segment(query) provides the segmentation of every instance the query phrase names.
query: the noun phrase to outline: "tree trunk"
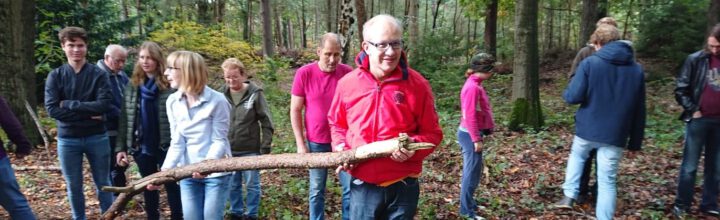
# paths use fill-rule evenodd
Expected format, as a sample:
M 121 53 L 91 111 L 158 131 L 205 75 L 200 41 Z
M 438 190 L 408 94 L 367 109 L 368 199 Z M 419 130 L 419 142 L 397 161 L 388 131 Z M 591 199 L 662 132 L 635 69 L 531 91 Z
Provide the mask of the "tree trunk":
M 272 23 L 270 11 L 270 0 L 261 0 L 263 27 L 263 55 L 266 57 L 272 57 L 274 54 L 272 36 L 273 38 L 272 31 Z
M 253 19 L 252 15 L 254 14 L 252 8 L 252 0 L 247 0 L 245 13 L 246 13 L 244 16 L 244 20 L 243 39 L 246 41 L 251 45 L 252 45 L 252 33 L 253 27 L 252 29 L 253 23 Z
M 326 32 L 335 32 L 332 28 L 332 0 L 327 0 L 326 3 L 327 7 L 326 20 Z
M 707 14 L 707 20 L 708 22 L 707 27 L 707 31 L 706 33 L 710 31 L 714 25 L 718 23 L 718 13 L 720 13 L 720 0 L 710 0 L 710 3 L 709 8 Z
M 144 14 L 142 6 L 143 6 L 141 0 L 136 0 L 136 12 L 138 16 L 137 22 L 138 26 L 138 32 L 139 36 L 143 36 L 143 32 L 142 16 Z
M 595 29 L 595 24 L 598 18 L 596 18 L 598 9 L 598 0 L 582 0 L 583 8 L 582 16 L 580 24 L 580 31 L 577 44 L 577 48 L 582 48 L 588 41 L 592 33 Z
M 439 8 L 442 2 L 442 0 L 437 0 L 435 6 L 433 13 L 432 30 L 434 32 L 437 26 L 436 27 L 437 22 L 437 18 L 439 13 Z
M 549 51 L 553 48 L 554 36 L 553 38 L 554 30 L 554 15 L 555 13 L 553 9 L 551 9 L 552 5 L 551 3 L 548 3 L 548 7 L 546 9 L 545 33 L 545 51 Z
M 211 20 L 210 16 L 208 12 L 210 7 L 208 2 L 206 1 L 208 0 L 198 0 L 194 3 L 196 3 L 197 14 L 197 18 L 198 23 L 208 26 L 209 25 Z
M 622 36 L 623 39 L 626 39 L 628 31 L 628 27 L 630 26 L 630 18 L 632 15 L 632 11 L 634 0 L 630 0 L 629 5 L 629 9 L 628 7 L 626 16 L 625 20 L 625 23 Z M 717 1 L 715 0 L 710 0 L 713 1 Z M 712 10 L 711 8 L 710 10 Z
M 486 10 L 485 26 L 484 35 L 483 34 L 484 40 L 484 47 L 486 51 L 494 56 L 497 56 L 496 52 L 497 44 L 497 26 L 498 0 L 489 0 Z
M 541 127 L 543 122 L 539 97 L 538 79 L 539 71 L 539 61 L 537 32 L 538 28 L 537 20 L 538 18 L 538 2 L 535 0 L 518 0 L 516 4 L 515 16 L 514 55 L 513 69 L 514 73 L 512 94 L 513 108 L 511 115 L 509 128 L 512 130 L 519 130 L 524 126 L 537 129 Z
M 364 40 L 363 37 L 363 26 L 364 24 L 367 20 L 367 16 L 365 8 L 365 1 L 363 0 L 355 0 L 356 16 L 357 19 L 358 35 L 359 42 L 362 42 Z
M 307 27 L 306 17 L 305 8 L 305 0 L 301 0 L 301 43 L 302 48 L 307 48 L 307 33 L 306 35 Z
M 278 48 L 278 50 L 282 55 L 283 47 L 283 43 L 284 43 L 282 31 L 282 22 L 280 14 L 279 5 L 280 4 L 274 4 L 272 9 L 273 11 L 272 15 L 274 16 L 274 23 L 273 21 L 274 27 L 274 35 L 275 43 Z
M 457 0 L 455 0 L 454 9 L 454 11 L 452 19 L 452 31 L 454 35 L 458 35 L 456 31 L 457 21 L 457 17 L 459 5 L 459 1 Z
M 212 3 L 214 4 L 213 10 L 214 8 L 214 14 L 215 22 L 219 24 L 222 24 L 224 19 L 225 9 L 225 0 L 216 0 Z
M 129 9 L 127 0 L 121 0 L 121 2 L 122 14 L 121 19 L 123 22 L 128 20 L 129 18 Z M 132 32 L 131 33 L 132 28 L 127 28 L 123 33 L 123 39 L 125 39 L 129 36 L 130 36 Z
M 419 36 L 419 22 L 418 18 L 419 10 L 419 4 L 418 0 L 408 0 L 409 8 L 408 16 L 407 21 L 409 28 L 409 35 L 408 37 L 409 41 L 409 45 L 407 51 L 411 59 L 416 57 L 418 48 L 417 44 Z
M 413 150 L 428 149 L 433 148 L 433 145 L 428 143 L 416 143 L 408 144 L 408 138 L 406 134 L 405 136 L 398 139 L 380 141 L 342 152 L 297 154 L 293 153 L 228 158 L 224 159 L 210 160 L 158 172 L 131 183 L 124 187 L 103 187 L 103 191 L 116 192 L 121 193 L 112 205 L 104 214 L 102 218 L 107 220 L 116 218 L 124 209 L 127 202 L 134 196 L 144 191 L 147 185 L 151 184 L 155 185 L 159 185 L 170 182 L 176 182 L 185 178 L 191 177 L 193 172 L 198 172 L 205 175 L 221 172 L 228 172 L 246 170 L 304 168 L 333 168 L 343 164 L 355 164 L 370 159 L 390 156 L 395 151 L 401 148 Z
M 291 49 L 295 48 L 295 44 L 294 39 L 295 36 L 293 30 L 293 24 L 291 19 L 287 19 L 286 23 L 287 25 L 286 29 L 287 37 L 286 36 L 287 42 L 287 46 L 290 50 Z
M 353 8 L 352 0 L 341 0 L 340 11 L 344 12 L 341 18 L 338 23 L 338 34 L 343 37 L 341 41 L 343 53 L 342 57 L 342 61 L 346 63 L 351 63 L 353 62 L 348 62 L 352 56 L 349 54 L 349 50 L 351 35 L 350 29 L 354 21 L 351 16 L 352 16 Z
M 0 71 L 0 91 L 0 95 L 5 98 L 12 111 L 18 118 L 23 127 L 24 133 L 32 144 L 34 145 L 40 142 L 39 133 L 34 125 L 33 119 L 25 107 L 25 101 L 27 100 L 33 108 L 38 105 L 35 94 L 36 88 L 36 77 L 34 65 L 35 60 L 34 55 L 35 23 L 35 1 L 30 0 L 26 1 L 0 0 L 0 20 L 4 21 L 0 23 L 0 63 L 3 67 Z

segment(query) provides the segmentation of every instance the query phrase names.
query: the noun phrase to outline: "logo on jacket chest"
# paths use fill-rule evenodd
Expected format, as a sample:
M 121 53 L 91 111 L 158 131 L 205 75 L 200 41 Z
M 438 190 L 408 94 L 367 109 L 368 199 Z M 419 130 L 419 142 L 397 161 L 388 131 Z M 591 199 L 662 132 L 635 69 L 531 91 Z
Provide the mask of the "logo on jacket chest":
M 406 102 L 406 96 L 404 92 L 400 91 L 394 91 L 392 96 L 395 103 L 398 104 L 405 104 Z

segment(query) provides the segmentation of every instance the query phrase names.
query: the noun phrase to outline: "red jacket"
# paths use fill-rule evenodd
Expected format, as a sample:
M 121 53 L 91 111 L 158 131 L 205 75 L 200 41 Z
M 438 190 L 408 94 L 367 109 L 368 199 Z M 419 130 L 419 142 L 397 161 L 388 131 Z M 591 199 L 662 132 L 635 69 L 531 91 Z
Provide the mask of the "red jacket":
M 333 149 L 344 144 L 344 150 L 354 148 L 373 142 L 395 138 L 401 133 L 407 133 L 414 142 L 428 142 L 438 146 L 442 139 L 442 132 L 434 106 L 434 100 L 429 82 L 417 72 L 407 67 L 404 53 L 399 65 L 391 75 L 381 83 L 369 71 L 369 65 L 366 54 L 362 51 L 358 56 L 356 61 L 359 67 L 348 74 L 339 81 L 330 109 L 328 116 L 332 137 Z M 402 163 L 396 162 L 388 157 L 369 160 L 359 164 L 349 172 L 352 176 L 369 183 L 378 184 L 420 174 L 422 170 L 422 160 L 435 150 L 433 149 L 417 150 L 413 157 Z

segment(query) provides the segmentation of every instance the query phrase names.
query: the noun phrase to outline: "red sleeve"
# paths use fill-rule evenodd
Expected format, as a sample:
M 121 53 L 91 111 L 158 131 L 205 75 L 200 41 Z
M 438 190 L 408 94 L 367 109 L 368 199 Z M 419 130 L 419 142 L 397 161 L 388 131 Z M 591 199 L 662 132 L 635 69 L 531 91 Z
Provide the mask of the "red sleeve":
M 307 75 L 306 66 L 305 66 L 298 69 L 295 74 L 291 91 L 291 94 L 297 96 L 301 97 L 305 97 L 305 92 L 304 88 L 306 76 Z
M 461 94 L 461 98 L 462 124 L 465 125 L 472 140 L 474 142 L 482 141 L 482 137 L 480 134 L 480 121 L 478 120 L 481 114 L 478 114 L 479 106 L 478 99 L 479 101 L 480 92 L 478 88 L 463 88 Z
M 328 112 L 328 122 L 330 127 L 332 143 L 331 143 L 333 151 L 341 151 L 350 147 L 346 143 L 346 135 L 348 127 L 346 116 L 346 111 L 345 106 L 342 100 L 342 87 L 339 83 L 334 95 L 330 108 Z M 340 147 L 337 150 L 336 147 Z
M 420 94 L 424 99 L 418 109 L 419 113 L 416 120 L 418 124 L 418 132 L 410 137 L 414 142 L 427 142 L 435 145 L 433 149 L 419 150 L 408 160 L 413 161 L 422 160 L 427 156 L 434 151 L 437 146 L 441 143 L 443 137 L 442 130 L 439 124 L 438 117 L 435 107 L 433 94 L 428 82 L 424 81 L 423 86 L 418 86 L 424 89 L 424 94 Z

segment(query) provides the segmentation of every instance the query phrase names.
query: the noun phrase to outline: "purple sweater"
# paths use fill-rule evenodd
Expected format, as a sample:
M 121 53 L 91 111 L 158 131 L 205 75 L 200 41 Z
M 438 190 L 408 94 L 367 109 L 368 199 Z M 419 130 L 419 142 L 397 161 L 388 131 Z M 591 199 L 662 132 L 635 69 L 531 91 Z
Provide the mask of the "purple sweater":
M 11 110 L 9 106 L 3 97 L 0 97 L 0 116 L 0 125 L 11 141 L 16 144 L 17 148 L 17 152 L 29 152 L 31 149 L 31 145 L 30 143 L 23 133 L 23 128 L 22 126 Z M 8 155 L 5 151 L 4 145 L 2 140 L 0 140 L 0 159 L 4 158 Z
M 461 103 L 462 117 L 460 121 L 460 127 L 468 132 L 473 142 L 477 142 L 482 141 L 481 130 L 494 128 L 494 121 L 491 106 L 486 92 L 481 83 L 483 80 L 473 74 L 468 77 L 461 91 L 460 97 Z

